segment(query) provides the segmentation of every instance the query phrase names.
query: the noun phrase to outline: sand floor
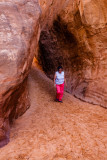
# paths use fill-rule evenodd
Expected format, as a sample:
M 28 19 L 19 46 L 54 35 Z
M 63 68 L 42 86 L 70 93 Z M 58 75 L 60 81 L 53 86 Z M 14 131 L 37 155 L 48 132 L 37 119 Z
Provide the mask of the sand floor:
M 71 95 L 67 93 L 64 93 L 63 104 L 58 103 L 54 101 L 55 91 L 53 86 L 53 82 L 46 77 L 44 73 L 33 67 L 30 74 L 29 79 L 29 90 L 31 102 L 31 106 L 29 110 L 22 116 L 15 121 L 11 128 L 10 143 L 6 146 L 0 149 L 0 160 L 107 160 L 107 110 L 103 108 L 96 105 L 92 105 L 81 101 L 75 98 Z

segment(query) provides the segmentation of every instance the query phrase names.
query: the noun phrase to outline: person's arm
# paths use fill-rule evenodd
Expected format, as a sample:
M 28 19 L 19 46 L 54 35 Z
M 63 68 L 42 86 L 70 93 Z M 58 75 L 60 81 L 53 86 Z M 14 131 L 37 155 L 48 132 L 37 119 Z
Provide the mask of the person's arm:
M 66 88 L 67 86 L 67 84 L 65 76 L 64 77 L 64 81 Z
M 55 79 L 56 81 L 56 74 L 55 72 L 54 79 L 54 86 L 56 86 Z

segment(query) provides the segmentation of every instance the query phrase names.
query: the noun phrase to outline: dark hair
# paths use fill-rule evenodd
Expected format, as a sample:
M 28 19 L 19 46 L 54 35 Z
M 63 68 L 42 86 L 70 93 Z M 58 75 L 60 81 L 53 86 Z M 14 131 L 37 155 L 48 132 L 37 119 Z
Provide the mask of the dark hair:
M 64 68 L 62 66 L 58 66 L 57 68 L 58 72 L 61 68 L 62 69 Z

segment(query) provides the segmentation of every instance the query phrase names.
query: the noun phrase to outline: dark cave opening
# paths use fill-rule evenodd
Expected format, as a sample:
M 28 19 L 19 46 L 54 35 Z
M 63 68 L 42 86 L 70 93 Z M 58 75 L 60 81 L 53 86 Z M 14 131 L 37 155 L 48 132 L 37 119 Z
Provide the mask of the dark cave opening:
M 75 36 L 67 30 L 67 25 L 61 22 L 60 18 L 59 17 L 53 22 L 53 26 L 50 28 L 46 27 L 43 31 L 42 29 L 39 42 L 39 46 L 38 59 L 41 66 L 42 64 L 43 69 L 48 76 L 52 79 L 53 79 L 54 72 L 55 72 L 58 65 L 62 65 L 68 71 L 70 66 L 72 70 L 76 70 L 81 66 L 79 66 L 81 62 L 80 58 L 78 54 L 78 42 Z M 77 64 L 76 67 L 75 69 L 75 64 Z

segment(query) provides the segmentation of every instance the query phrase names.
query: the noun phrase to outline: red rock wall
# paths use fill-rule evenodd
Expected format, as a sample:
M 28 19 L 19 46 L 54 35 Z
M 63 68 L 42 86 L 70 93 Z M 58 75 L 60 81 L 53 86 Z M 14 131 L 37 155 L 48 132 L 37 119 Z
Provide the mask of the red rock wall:
M 30 69 L 38 41 L 40 29 L 39 18 L 41 13 L 40 8 L 38 4 L 38 1 L 34 0 L 28 1 L 30 0 L 23 0 L 15 1 L 9 0 L 5 0 L 0 2 L 0 147 L 9 142 L 9 123 L 15 118 L 23 114 L 30 105 L 29 102 L 27 87 L 27 78 L 29 70 Z
M 53 78 L 53 75 L 58 64 L 62 64 L 66 72 L 67 80 L 68 85 L 67 90 L 77 97 L 83 100 L 91 103 L 100 105 L 107 108 L 107 48 L 106 50 L 107 42 L 107 4 L 106 0 L 101 1 L 95 0 L 85 1 L 87 0 L 75 0 L 77 1 L 70 0 L 67 1 L 62 1 L 61 6 L 63 8 L 58 10 L 57 15 L 55 9 L 55 15 L 52 17 L 51 11 L 48 8 L 48 11 L 43 6 L 43 13 L 44 11 L 46 16 L 48 13 L 49 17 L 45 16 L 45 20 L 47 18 L 49 22 L 43 28 L 41 33 L 40 42 L 40 46 L 39 59 L 42 60 L 42 64 L 45 71 L 50 78 Z M 53 3 L 53 8 L 55 8 L 55 0 Z M 59 7 L 58 3 L 56 7 Z
M 51 78 L 53 78 L 53 75 L 58 64 L 62 64 L 65 68 L 68 86 L 67 90 L 74 95 L 79 98 L 86 101 L 91 103 L 98 104 L 104 107 L 107 107 L 107 54 L 106 45 L 107 47 L 107 25 L 107 1 L 105 0 L 44 0 L 34 0 L 28 1 L 30 0 L 2 0 L 0 3 L 0 147 L 8 143 L 9 139 L 9 125 L 11 121 L 24 113 L 29 106 L 29 103 L 27 87 L 27 78 L 32 62 L 34 55 L 38 58 L 44 69 L 47 75 Z M 38 50 L 38 40 L 39 42 L 39 53 Z M 40 41 L 39 40 L 40 31 L 41 32 Z

